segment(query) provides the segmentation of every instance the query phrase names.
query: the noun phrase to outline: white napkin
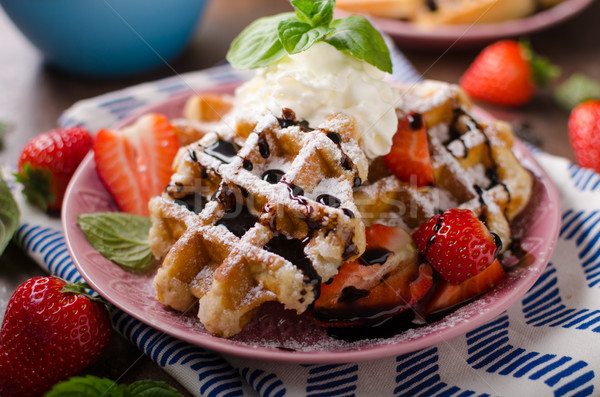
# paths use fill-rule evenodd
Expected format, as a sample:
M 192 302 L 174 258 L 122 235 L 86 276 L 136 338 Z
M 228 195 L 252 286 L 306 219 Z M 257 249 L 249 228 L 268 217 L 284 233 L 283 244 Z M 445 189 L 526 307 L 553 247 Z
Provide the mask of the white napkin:
M 168 336 L 119 311 L 112 313 L 115 328 L 176 379 L 193 394 L 199 396 L 251 395 L 270 396 L 331 396 L 335 395 L 410 396 L 468 396 L 477 395 L 532 396 L 575 396 L 598 395 L 595 370 L 600 370 L 600 214 L 600 176 L 571 164 L 566 160 L 535 151 L 536 158 L 553 178 L 562 198 L 563 224 L 554 255 L 540 279 L 522 299 L 492 321 L 460 337 L 413 353 L 369 362 L 328 365 L 303 365 L 268 362 L 213 353 Z M 182 92 L 248 78 L 247 73 L 240 73 L 226 66 L 190 73 L 136 86 L 76 103 L 62 115 L 59 122 L 61 126 L 83 125 L 93 131 L 108 126 L 143 107 Z M 18 242 L 49 272 L 70 280 L 81 279 L 67 251 L 59 220 L 49 218 L 20 201 L 23 208 L 22 224 L 16 236 Z M 418 75 L 401 54 L 393 51 L 395 78 L 402 80 L 418 80 Z

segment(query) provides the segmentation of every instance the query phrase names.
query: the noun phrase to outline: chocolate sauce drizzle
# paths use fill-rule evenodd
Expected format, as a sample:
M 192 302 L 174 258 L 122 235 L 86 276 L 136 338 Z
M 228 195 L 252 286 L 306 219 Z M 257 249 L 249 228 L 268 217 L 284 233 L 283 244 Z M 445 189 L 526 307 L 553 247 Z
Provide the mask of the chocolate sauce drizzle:
M 358 289 L 352 285 L 347 287 L 343 288 L 337 302 L 340 303 L 351 303 L 356 301 L 369 295 L 370 291 L 363 289 Z
M 271 169 L 266 171 L 262 174 L 261 179 L 271 184 L 275 184 L 279 182 L 283 176 L 284 172 L 280 170 L 276 169 Z
M 181 205 L 185 207 L 189 210 L 197 214 L 200 213 L 208 201 L 207 198 L 197 193 L 193 193 L 180 198 L 174 199 L 174 202 L 179 205 Z
M 214 224 L 217 225 L 224 225 L 228 230 L 239 238 L 240 238 L 259 221 L 259 218 L 255 215 L 251 213 L 246 205 L 241 205 L 226 212 L 222 218 Z
M 270 156 L 270 148 L 268 143 L 265 137 L 261 136 L 258 141 L 258 146 L 259 152 L 262 157 L 266 159 Z
M 325 194 L 320 194 L 316 199 L 317 202 L 321 204 L 329 206 L 335 208 L 339 208 L 341 204 L 341 201 L 336 197 L 331 195 Z
M 278 117 L 277 120 L 281 128 L 287 128 L 293 126 L 298 126 L 302 132 L 309 132 L 315 130 L 310 127 L 307 120 L 302 120 L 298 121 L 294 111 L 288 108 L 282 108 L 282 117 Z
M 364 266 L 370 266 L 378 264 L 384 264 L 390 255 L 394 254 L 392 252 L 384 248 L 370 248 L 365 251 L 358 259 L 359 263 Z
M 264 247 L 265 249 L 286 259 L 300 269 L 303 273 L 307 282 L 315 287 L 316 300 L 320 294 L 320 290 L 321 278 L 315 269 L 311 261 L 305 253 L 304 249 L 308 239 L 303 240 L 288 238 L 282 234 L 278 234 L 271 239 Z
M 240 148 L 232 142 L 220 139 L 210 146 L 204 149 L 205 153 L 226 163 L 230 163 L 237 154 Z

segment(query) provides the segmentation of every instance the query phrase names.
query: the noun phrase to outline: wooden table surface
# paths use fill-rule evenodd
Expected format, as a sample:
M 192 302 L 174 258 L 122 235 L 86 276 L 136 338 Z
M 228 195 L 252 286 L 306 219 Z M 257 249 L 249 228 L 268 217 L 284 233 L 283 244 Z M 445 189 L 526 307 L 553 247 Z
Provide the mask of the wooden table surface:
M 24 143 L 36 134 L 54 127 L 61 112 L 76 101 L 146 81 L 171 76 L 173 72 L 182 73 L 212 66 L 222 61 L 231 40 L 243 27 L 259 16 L 290 10 L 287 0 L 213 0 L 209 5 L 191 44 L 184 54 L 167 68 L 151 74 L 120 80 L 88 80 L 67 75 L 45 64 L 39 53 L 18 31 L 3 12 L 0 13 L 0 119 L 15 124 L 15 129 L 4 138 L 4 147 L 0 152 L 0 165 L 14 164 Z M 600 80 L 600 44 L 598 40 L 600 16 L 600 2 L 595 2 L 581 14 L 557 26 L 529 36 L 532 46 L 562 68 L 564 79 L 574 72 L 581 72 Z M 550 89 L 539 93 L 529 105 L 516 109 L 491 109 L 495 115 L 511 121 L 519 134 L 535 143 L 547 152 L 573 159 L 566 131 L 568 114 L 553 103 Z M 116 334 L 107 353 L 86 373 L 113 378 L 127 384 L 140 379 L 164 380 L 188 395 L 186 391 L 135 347 Z M 456 82 L 477 53 L 478 49 L 455 51 L 402 49 L 408 58 L 425 78 Z M 0 318 L 13 290 L 25 279 L 45 273 L 17 247 L 11 245 L 0 259 Z

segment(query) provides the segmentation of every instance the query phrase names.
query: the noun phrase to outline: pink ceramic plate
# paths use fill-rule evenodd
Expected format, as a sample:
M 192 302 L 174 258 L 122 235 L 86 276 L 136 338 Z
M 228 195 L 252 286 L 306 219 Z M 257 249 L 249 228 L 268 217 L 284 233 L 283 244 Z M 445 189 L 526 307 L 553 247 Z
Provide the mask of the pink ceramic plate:
M 536 281 L 548 262 L 557 238 L 560 219 L 559 197 L 551 181 L 524 146 L 517 141 L 515 151 L 523 163 L 535 175 L 535 190 L 530 204 L 523 217 L 515 222 L 515 234 L 522 250 L 514 260 L 517 264 L 506 280 L 498 288 L 436 322 L 419 328 L 410 329 L 391 337 L 348 342 L 330 337 L 325 330 L 316 326 L 308 319 L 283 310 L 276 304 L 266 304 L 241 334 L 229 340 L 212 336 L 201 326 L 192 313 L 185 315 L 167 309 L 155 300 L 151 275 L 139 275 L 126 272 L 102 256 L 90 246 L 77 224 L 77 214 L 116 210 L 116 206 L 97 176 L 94 160 L 91 154 L 86 157 L 71 181 L 63 208 L 63 224 L 69 250 L 80 273 L 96 291 L 117 307 L 145 323 L 177 338 L 209 349 L 231 354 L 259 359 L 311 363 L 334 363 L 376 359 L 406 353 L 437 344 L 468 332 L 494 318 L 518 300 Z M 186 98 L 181 96 L 147 109 L 172 117 L 180 115 Z M 224 92 L 230 90 L 230 86 L 212 90 Z M 124 126 L 134 119 L 129 119 L 114 127 Z
M 376 27 L 391 36 L 401 48 L 434 49 L 446 49 L 450 47 L 461 48 L 480 46 L 502 38 L 514 37 L 538 31 L 552 26 L 568 19 L 579 13 L 593 2 L 593 0 L 567 0 L 554 7 L 537 13 L 525 18 L 504 22 L 483 24 L 438 26 L 430 28 L 424 28 L 412 23 L 393 19 L 373 17 L 368 17 Z M 339 10 L 335 13 L 340 16 L 348 15 L 345 11 Z

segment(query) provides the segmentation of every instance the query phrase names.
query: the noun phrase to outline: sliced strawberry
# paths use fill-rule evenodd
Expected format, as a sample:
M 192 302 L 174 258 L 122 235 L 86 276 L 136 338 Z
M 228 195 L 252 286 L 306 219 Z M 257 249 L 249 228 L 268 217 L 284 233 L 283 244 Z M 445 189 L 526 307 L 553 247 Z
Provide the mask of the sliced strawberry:
M 436 285 L 435 290 L 425 309 L 425 315 L 444 309 L 453 307 L 476 297 L 492 289 L 502 280 L 506 277 L 506 273 L 499 260 L 496 259 L 491 265 L 477 275 L 457 285 L 452 284 L 444 280 L 440 280 Z
M 465 209 L 450 209 L 439 215 L 435 215 L 419 227 L 413 234 L 414 241 L 422 257 L 441 274 L 444 279 L 453 284 L 459 284 L 478 274 L 492 264 L 500 248 L 496 244 L 497 236 L 493 235 L 485 225 L 476 217 L 472 211 Z
M 328 326 L 342 327 L 368 323 L 374 323 L 410 308 L 425 295 L 432 285 L 432 269 L 428 264 L 419 265 L 417 255 L 409 235 L 402 229 L 376 224 L 366 229 L 367 249 L 359 259 L 344 263 L 330 284 L 322 284 L 320 298 L 315 302 L 314 316 L 321 325 Z
M 384 158 L 385 162 L 391 173 L 395 175 L 402 181 L 409 183 L 416 184 L 418 187 L 434 185 L 434 180 L 433 169 L 430 157 L 426 127 L 423 119 L 421 115 L 417 113 L 413 113 L 399 120 L 397 131 L 393 138 L 393 142 L 391 150 Z
M 119 131 L 104 129 L 98 132 L 94 144 L 94 152 L 97 171 L 102 181 L 113 197 L 121 211 L 142 215 L 148 215 L 147 203 L 152 196 L 160 194 L 169 182 L 172 172 L 172 163 L 179 147 L 177 136 L 173 127 L 164 115 L 150 114 L 140 117 L 134 124 Z

